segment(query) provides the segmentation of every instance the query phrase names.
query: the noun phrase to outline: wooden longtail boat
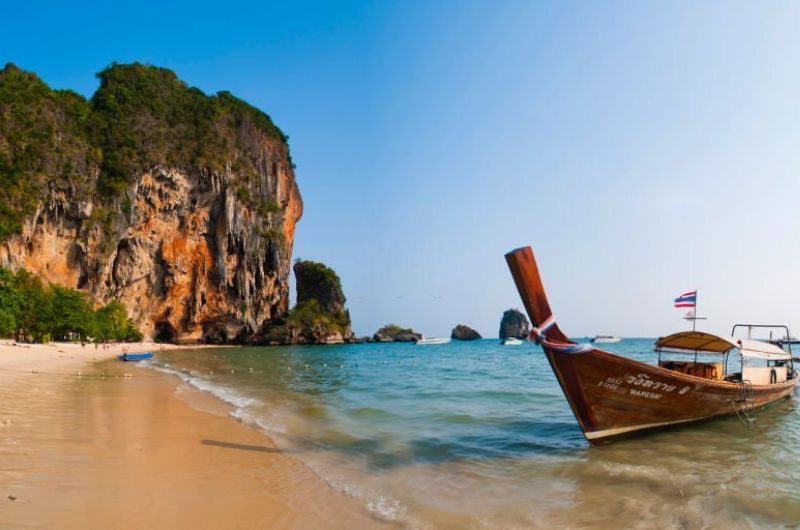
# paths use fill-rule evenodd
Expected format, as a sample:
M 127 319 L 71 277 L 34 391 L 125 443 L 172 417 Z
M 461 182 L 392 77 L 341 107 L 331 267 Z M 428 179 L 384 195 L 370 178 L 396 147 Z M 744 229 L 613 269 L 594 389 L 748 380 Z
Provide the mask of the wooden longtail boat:
M 506 253 L 507 262 L 533 327 L 530 338 L 541 345 L 586 439 L 593 444 L 603 443 L 618 437 L 735 414 L 748 425 L 755 420 L 755 410 L 781 399 L 790 397 L 798 381 L 798 374 L 794 369 L 792 355 L 775 344 L 761 341 L 719 336 L 693 331 L 677 333 L 657 340 L 658 366 L 648 364 L 600 350 L 589 344 L 576 344 L 569 340 L 555 322 L 531 248 L 525 247 Z M 725 374 L 729 353 L 738 350 L 741 361 L 741 373 Z M 662 360 L 662 353 L 694 355 L 694 362 L 681 362 Z M 698 355 L 718 355 L 724 363 L 698 362 Z
M 144 353 L 136 354 L 125 353 L 117 357 L 117 360 L 122 361 L 129 362 L 136 361 L 140 361 L 149 359 L 153 357 L 153 353 L 149 352 Z

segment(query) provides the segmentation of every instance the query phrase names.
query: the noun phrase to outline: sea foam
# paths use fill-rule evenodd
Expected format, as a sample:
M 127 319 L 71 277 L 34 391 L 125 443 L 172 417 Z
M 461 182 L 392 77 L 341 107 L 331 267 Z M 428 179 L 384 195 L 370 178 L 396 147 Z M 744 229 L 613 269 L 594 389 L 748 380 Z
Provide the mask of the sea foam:
M 220 384 L 216 384 L 206 380 L 187 370 L 177 370 L 164 366 L 149 365 L 149 367 L 166 374 L 176 376 L 188 385 L 198 390 L 209 393 L 226 403 L 240 409 L 256 405 L 259 401 L 250 397 L 246 396 L 235 390 Z

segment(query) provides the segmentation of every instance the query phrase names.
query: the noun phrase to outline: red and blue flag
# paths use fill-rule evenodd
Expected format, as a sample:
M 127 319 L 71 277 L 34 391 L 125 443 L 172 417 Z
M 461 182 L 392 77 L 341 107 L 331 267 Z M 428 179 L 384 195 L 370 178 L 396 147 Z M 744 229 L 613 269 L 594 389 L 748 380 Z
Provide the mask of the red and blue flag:
M 696 307 L 697 290 L 685 293 L 674 300 L 674 307 L 679 308 L 691 308 Z

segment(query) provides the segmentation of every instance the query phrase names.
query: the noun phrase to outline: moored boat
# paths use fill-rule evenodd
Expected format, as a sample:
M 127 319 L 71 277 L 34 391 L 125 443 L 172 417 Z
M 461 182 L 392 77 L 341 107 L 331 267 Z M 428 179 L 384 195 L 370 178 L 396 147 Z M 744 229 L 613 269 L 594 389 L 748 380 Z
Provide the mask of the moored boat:
M 449 338 L 444 338 L 426 337 L 428 338 L 423 338 L 417 341 L 416 340 L 416 345 L 430 345 L 445 344 L 450 342 L 452 340 Z
M 570 341 L 557 324 L 548 302 L 532 250 L 527 247 L 506 253 L 506 259 L 533 326 L 532 337 L 543 349 L 585 437 L 595 445 L 618 437 L 735 414 L 748 425 L 755 420 L 755 410 L 791 395 L 798 381 L 791 353 L 770 342 L 719 336 L 696 331 L 675 333 L 656 341 L 657 365 L 648 364 L 600 350 L 590 344 L 577 344 Z M 732 352 L 738 352 L 741 371 L 727 374 L 727 361 Z M 664 356 L 682 356 L 683 360 L 663 359 Z M 707 362 L 703 359 L 714 355 L 719 362 Z
M 782 337 L 774 341 L 779 345 L 800 345 L 800 339 L 788 333 Z
M 620 337 L 608 335 L 597 335 L 589 341 L 592 343 L 618 343 L 622 340 Z
M 144 353 L 134 354 L 126 353 L 121 355 L 117 357 L 117 360 L 129 362 L 134 361 L 140 361 L 149 359 L 153 357 L 153 353 L 149 352 Z
M 507 346 L 518 346 L 523 344 L 523 341 L 515 337 L 509 337 L 502 340 L 500 344 Z

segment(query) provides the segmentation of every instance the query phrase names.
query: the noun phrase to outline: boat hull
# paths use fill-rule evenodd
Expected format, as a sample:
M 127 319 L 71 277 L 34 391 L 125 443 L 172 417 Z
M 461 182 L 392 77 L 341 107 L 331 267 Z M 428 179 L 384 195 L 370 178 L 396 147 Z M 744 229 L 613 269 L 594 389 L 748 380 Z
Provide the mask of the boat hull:
M 734 414 L 734 404 L 741 399 L 741 386 L 737 383 L 718 381 L 683 374 L 595 349 L 579 353 L 566 353 L 545 349 L 546 355 L 577 420 L 587 439 L 594 444 L 606 442 L 618 437 Z M 784 383 L 752 386 L 755 407 L 759 408 L 791 395 L 797 383 L 797 378 Z
M 426 339 L 421 339 L 416 342 L 416 345 L 437 345 L 446 344 L 452 341 L 450 338 L 430 338 Z
M 613 337 L 615 338 L 593 338 L 590 342 L 597 344 L 613 344 L 621 342 L 622 339 L 617 337 Z
M 149 359 L 153 357 L 153 355 L 150 351 L 146 353 L 136 354 L 124 354 L 117 357 L 118 361 L 131 362 L 140 361 Z

